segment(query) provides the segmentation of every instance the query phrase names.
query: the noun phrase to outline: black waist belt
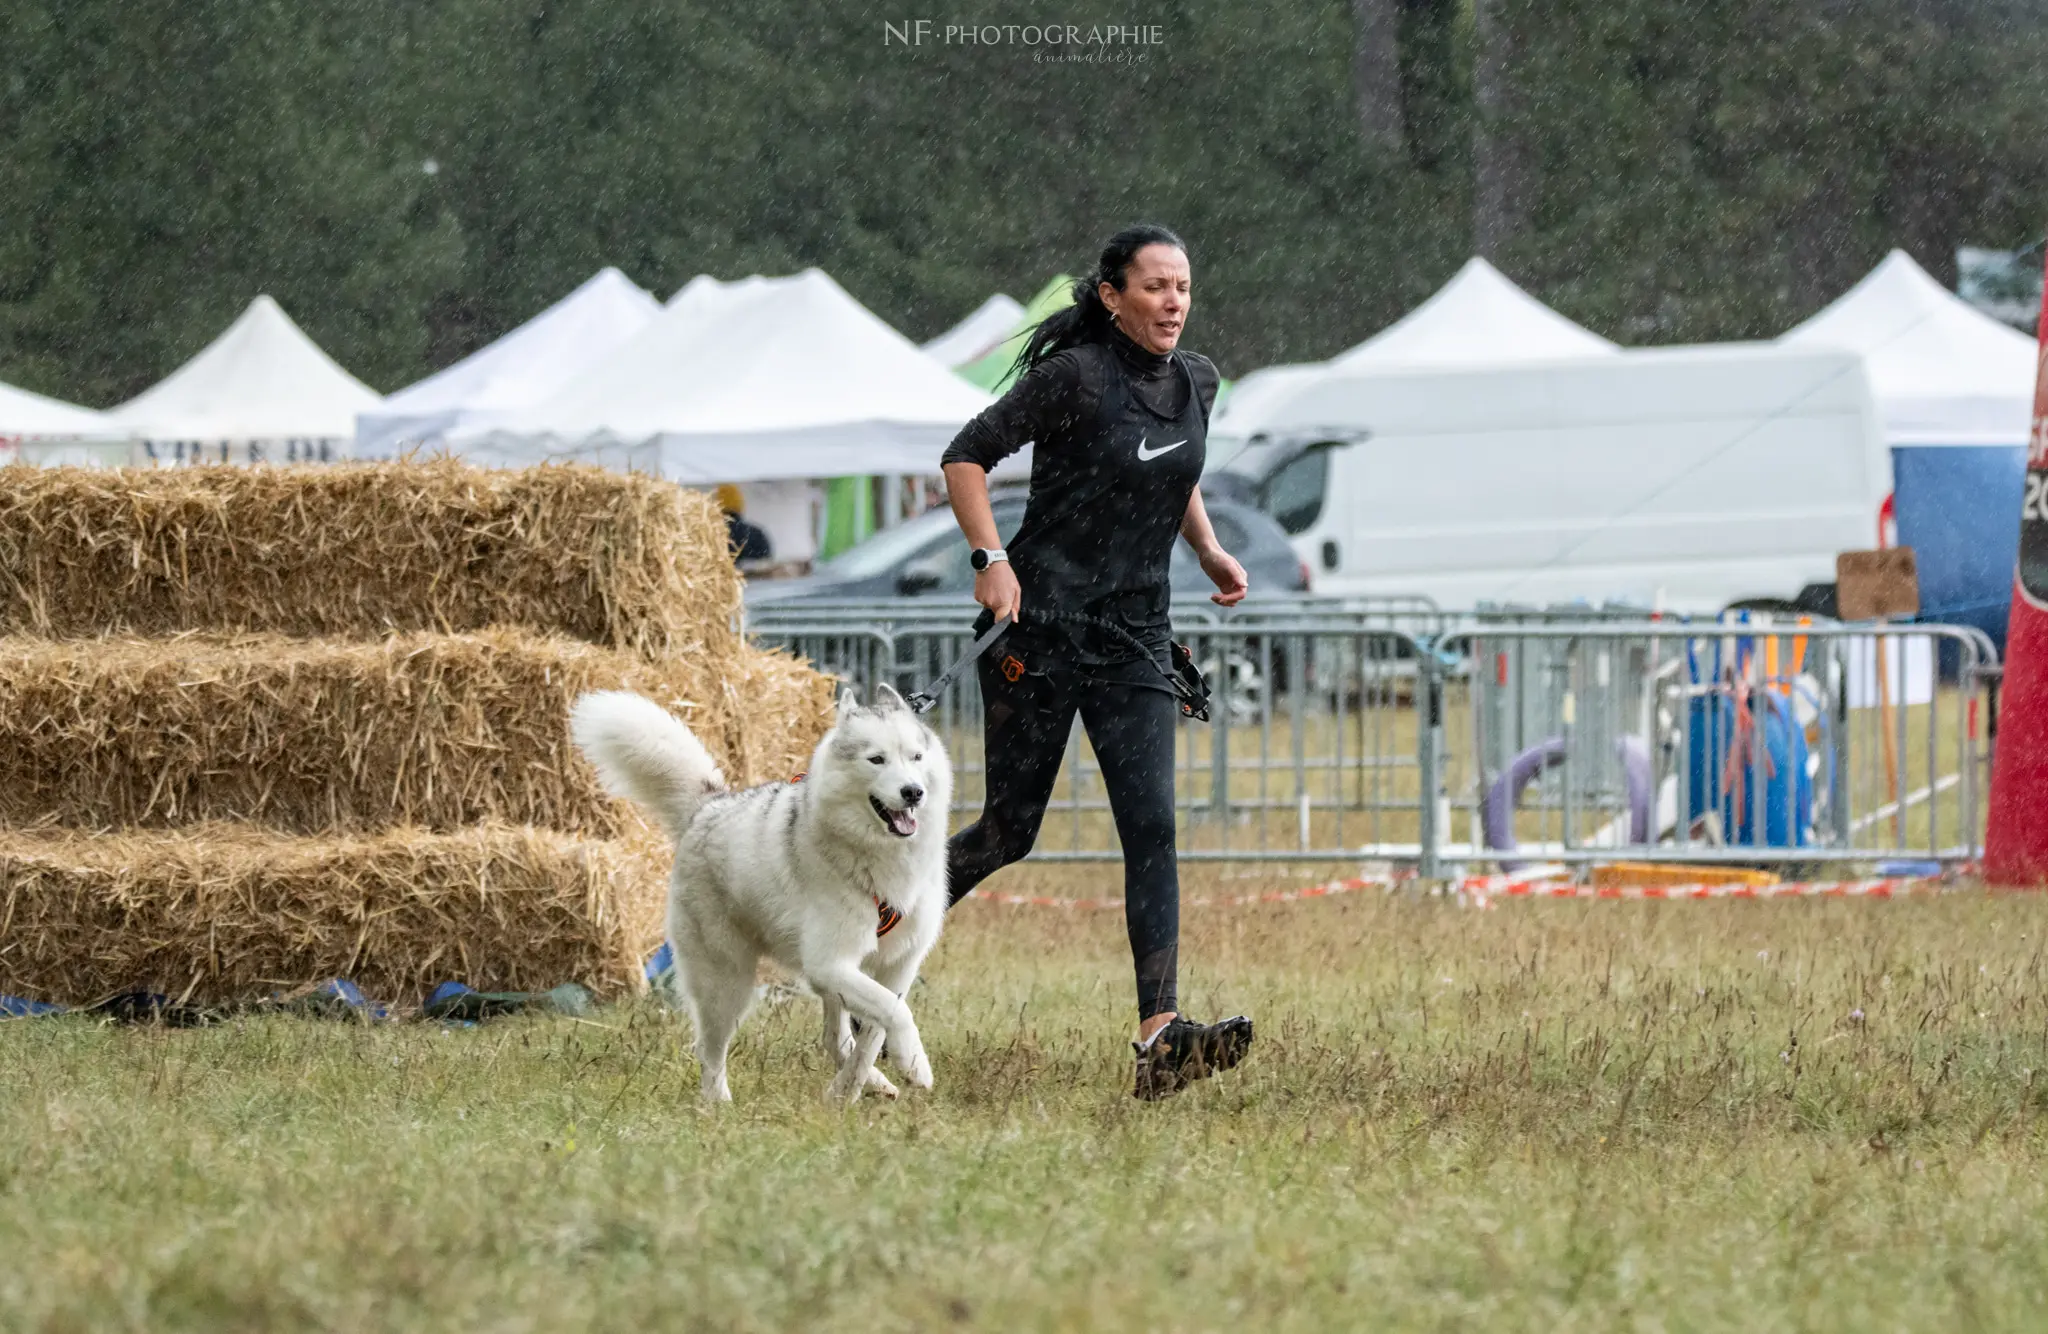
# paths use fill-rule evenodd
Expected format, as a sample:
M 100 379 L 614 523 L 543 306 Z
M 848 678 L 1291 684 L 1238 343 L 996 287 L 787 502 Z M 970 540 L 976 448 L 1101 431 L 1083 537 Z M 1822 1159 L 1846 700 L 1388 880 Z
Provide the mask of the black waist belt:
M 1162 677 L 1178 701 L 1183 715 L 1205 722 L 1209 717 L 1209 690 L 1187 647 L 1177 641 L 1169 644 L 1171 670 L 1161 667 L 1149 648 L 1126 627 L 1100 617 L 1076 612 L 1033 610 L 1032 619 L 1086 625 L 1104 631 L 1131 647 L 1141 659 Z

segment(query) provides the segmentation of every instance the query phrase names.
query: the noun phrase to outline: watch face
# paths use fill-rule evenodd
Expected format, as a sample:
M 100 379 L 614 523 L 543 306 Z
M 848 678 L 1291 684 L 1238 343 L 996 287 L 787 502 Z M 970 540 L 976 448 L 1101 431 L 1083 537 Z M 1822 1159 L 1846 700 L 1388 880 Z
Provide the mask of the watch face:
M 978 572 L 984 570 L 988 564 L 986 553 L 983 549 L 976 549 L 971 552 L 970 561 L 972 568 Z

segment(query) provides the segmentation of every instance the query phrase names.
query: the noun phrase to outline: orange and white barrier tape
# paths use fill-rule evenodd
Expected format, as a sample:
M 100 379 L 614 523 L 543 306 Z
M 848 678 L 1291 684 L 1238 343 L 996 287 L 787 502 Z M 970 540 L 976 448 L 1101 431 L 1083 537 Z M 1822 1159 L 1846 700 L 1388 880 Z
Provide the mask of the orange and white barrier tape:
M 1062 909 L 1110 909 L 1124 907 L 1124 900 L 1120 898 L 1097 899 L 1008 894 L 999 892 L 978 891 L 972 897 L 988 902 L 1012 906 L 1038 907 Z
M 1941 892 L 1949 886 L 1945 878 L 1895 877 L 1846 881 L 1783 882 L 1765 885 L 1726 883 L 1596 886 L 1571 883 L 1563 866 L 1546 866 L 1530 872 L 1466 877 L 1447 886 L 1448 893 L 1473 906 L 1487 907 L 1496 899 L 1703 900 L 1712 899 L 1767 899 L 1796 897 L 1889 898 Z M 1413 871 L 1336 880 L 1297 889 L 1226 896 L 1189 896 L 1183 901 L 1194 906 L 1245 906 L 1326 898 L 1373 889 L 1385 890 L 1415 878 Z M 981 892 L 974 897 L 1001 905 L 1076 910 L 1123 908 L 1123 898 L 1076 898 Z
M 1518 871 L 1491 875 L 1466 877 L 1453 883 L 1449 888 L 1450 892 L 1461 895 L 1486 895 L 1502 893 L 1529 893 L 1534 887 L 1553 885 L 1566 879 L 1570 874 L 1569 868 L 1561 864 L 1551 863 L 1525 868 Z
M 1946 882 L 1937 878 L 1898 877 L 1834 882 L 1783 882 L 1766 885 L 1723 883 L 1599 886 L 1581 885 L 1549 879 L 1513 879 L 1502 877 L 1473 877 L 1458 883 L 1454 892 L 1483 908 L 1496 898 L 1648 900 L 1761 899 L 1797 897 L 1888 898 L 1942 891 Z

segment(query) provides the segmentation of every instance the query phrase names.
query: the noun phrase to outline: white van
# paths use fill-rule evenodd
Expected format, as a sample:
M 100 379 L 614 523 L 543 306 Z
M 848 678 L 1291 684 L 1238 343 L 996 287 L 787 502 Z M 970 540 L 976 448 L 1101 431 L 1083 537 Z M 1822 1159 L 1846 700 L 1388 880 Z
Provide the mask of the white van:
M 1237 413 L 1227 399 L 1211 431 L 1210 468 L 1253 496 L 1291 535 L 1320 595 L 1426 594 L 1447 608 L 1494 602 L 1616 601 L 1710 613 L 1741 599 L 1796 596 L 1806 584 L 1832 582 L 1836 552 L 1876 545 L 1880 508 L 1891 489 L 1890 463 L 1860 357 L 1850 353 L 1760 344 L 1632 350 L 1612 357 L 1493 368 L 1292 374 Z

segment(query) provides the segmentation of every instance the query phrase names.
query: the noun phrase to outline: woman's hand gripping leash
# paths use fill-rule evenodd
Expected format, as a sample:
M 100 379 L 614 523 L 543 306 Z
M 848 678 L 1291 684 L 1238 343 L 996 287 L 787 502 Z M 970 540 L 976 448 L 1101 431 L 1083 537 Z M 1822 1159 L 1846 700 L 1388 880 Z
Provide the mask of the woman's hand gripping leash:
M 1015 621 L 1021 612 L 1021 586 L 1008 561 L 1003 559 L 992 563 L 976 574 L 974 584 L 974 600 L 992 613 L 998 623 Z

